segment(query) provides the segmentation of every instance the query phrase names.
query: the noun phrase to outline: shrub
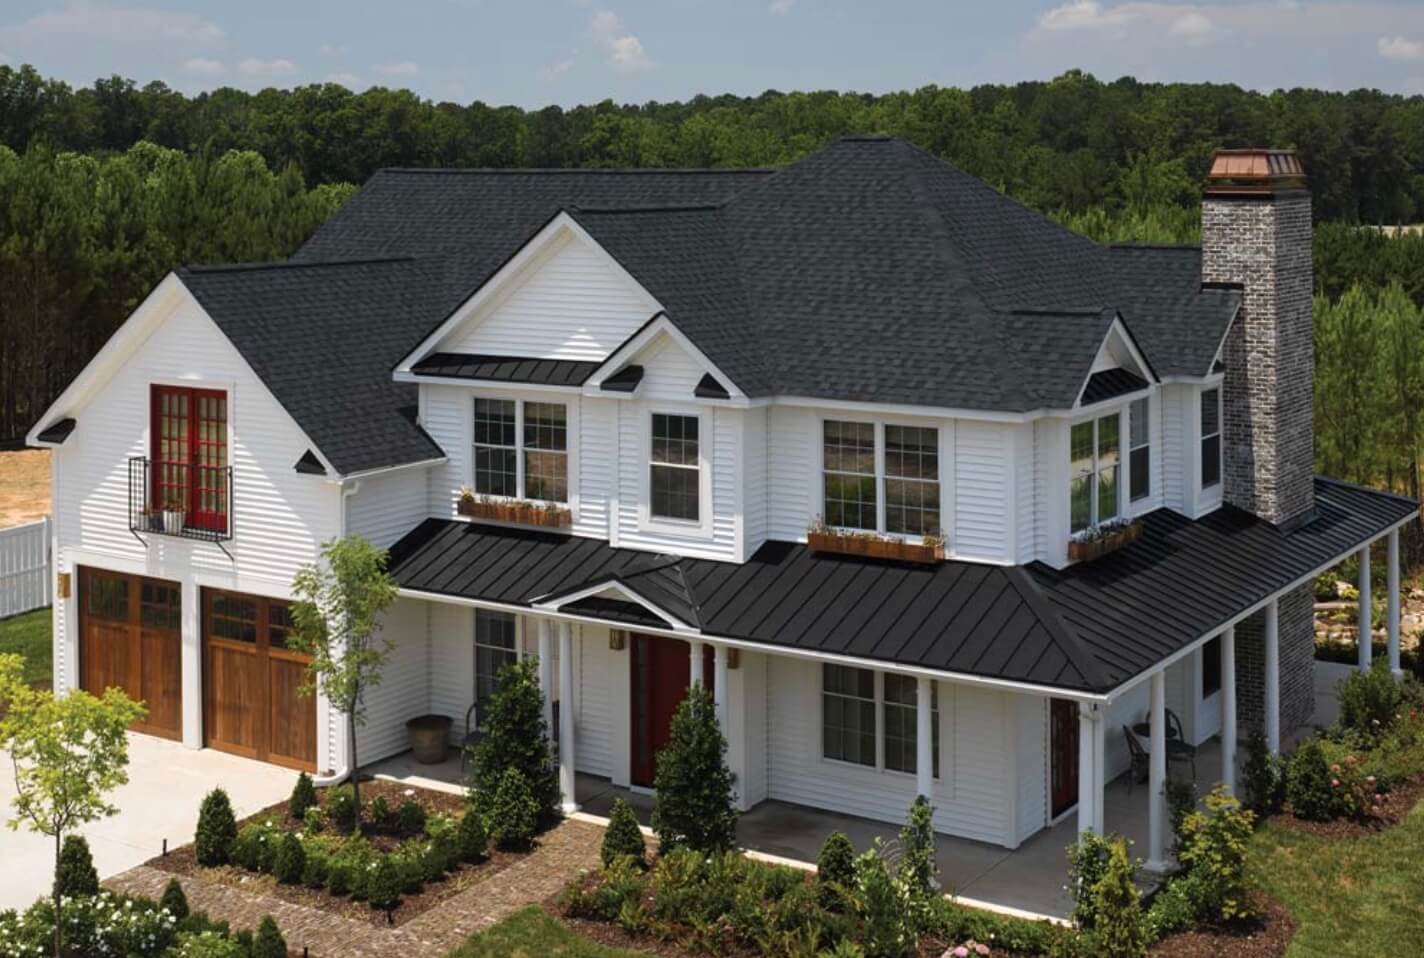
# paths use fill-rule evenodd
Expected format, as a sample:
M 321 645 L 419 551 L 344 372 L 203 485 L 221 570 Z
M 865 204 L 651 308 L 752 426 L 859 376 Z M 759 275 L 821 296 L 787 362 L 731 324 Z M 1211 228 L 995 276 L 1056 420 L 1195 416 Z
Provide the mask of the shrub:
M 538 828 L 539 806 L 530 789 L 529 783 L 519 770 L 511 767 L 504 772 L 494 796 L 489 819 L 489 835 L 502 850 L 520 850 L 529 848 Z
M 314 844 L 309 848 L 305 849 L 305 861 L 301 876 L 301 883 L 309 888 L 318 889 L 327 884 L 329 878 L 330 864 L 330 858 L 327 852 L 319 845 Z
M 1289 761 L 1286 779 L 1286 796 L 1296 817 L 1312 821 L 1329 821 L 1346 812 L 1336 785 L 1332 785 L 1332 774 L 1319 739 L 1313 736 L 1301 744 Z
M 176 878 L 172 878 L 166 885 L 159 902 L 160 908 L 168 912 L 176 921 L 181 922 L 189 916 L 190 910 L 184 890 Z
M 818 899 L 822 907 L 835 912 L 843 908 L 845 896 L 855 885 L 855 855 L 852 843 L 844 833 L 836 831 L 828 835 L 820 849 L 817 862 Z
M 1086 930 L 1093 928 L 1096 923 L 1096 901 L 1094 890 L 1105 874 L 1114 841 L 1091 832 L 1084 832 L 1067 850 L 1069 860 L 1067 889 L 1074 903 L 1071 919 L 1078 928 Z
M 96 895 L 74 898 L 65 902 L 62 913 L 65 956 L 123 955 L 127 958 L 158 958 L 173 942 L 177 933 L 177 921 L 149 899 L 123 897 L 103 891 Z M 46 898 L 36 902 L 21 915 L 13 911 L 0 912 L 0 957 L 53 954 L 54 912 L 52 900 Z
M 253 940 L 251 954 L 252 958 L 287 958 L 287 945 L 272 917 L 268 915 L 262 919 Z
M 935 839 L 932 821 L 932 809 L 926 797 L 922 795 L 916 797 L 910 808 L 906 823 L 899 834 L 902 856 L 899 863 L 898 877 L 904 883 L 909 894 L 921 899 L 931 896 L 938 890 Z
M 427 818 L 425 810 L 419 803 L 413 800 L 406 800 L 399 807 L 397 815 L 397 827 L 402 834 L 409 836 L 420 834 L 425 828 Z
M 87 841 L 80 835 L 69 835 L 64 840 L 56 868 L 54 893 L 65 898 L 96 895 L 99 891 L 99 882 Z
M 288 811 L 291 818 L 299 821 L 303 821 L 309 809 L 316 807 L 317 801 L 313 781 L 306 772 L 301 772 L 295 784 L 288 801 Z
M 302 842 L 295 833 L 287 832 L 277 841 L 272 864 L 272 872 L 280 884 L 298 884 L 302 882 L 306 864 L 306 853 Z
M 1191 782 L 1169 778 L 1165 781 L 1165 794 L 1168 811 L 1169 820 L 1174 838 L 1172 853 L 1178 856 L 1184 842 L 1183 827 L 1185 819 L 1196 807 L 1195 785 Z
M 910 954 L 915 945 L 915 936 L 906 921 L 907 904 L 902 888 L 891 876 L 885 861 L 877 851 L 871 850 L 858 857 L 855 864 L 857 911 L 862 924 L 864 951 L 869 958 L 899 958 Z
M 1139 893 L 1133 881 L 1133 867 L 1128 857 L 1127 843 L 1119 838 L 1110 842 L 1108 858 L 1103 874 L 1093 889 L 1095 923 L 1092 932 L 1092 941 L 1096 952 L 1116 958 L 1142 958 L 1148 951 Z
M 552 820 L 560 795 L 557 769 L 554 763 L 543 712 L 543 695 L 539 688 L 534 659 L 525 659 L 501 668 L 488 710 L 480 716 L 486 724 L 486 733 L 472 751 L 471 801 L 489 819 L 495 800 L 495 795 L 508 770 L 514 769 L 524 777 L 541 819 Z
M 480 813 L 471 807 L 460 820 L 457 833 L 457 844 L 460 856 L 466 862 L 474 863 L 484 859 L 488 843 L 488 836 L 483 818 Z
M 622 797 L 613 800 L 608 827 L 604 834 L 600 851 L 601 863 L 606 866 L 619 856 L 630 856 L 640 868 L 646 865 L 646 843 L 632 808 Z
M 1263 734 L 1256 732 L 1249 737 L 1247 743 L 1247 757 L 1243 770 L 1243 789 L 1246 806 L 1261 819 L 1280 811 L 1284 799 L 1285 777 L 1281 761 L 1277 756 L 1272 755 Z
M 344 897 L 352 893 L 355 882 L 355 867 L 348 861 L 337 858 L 331 858 L 327 865 L 326 883 L 329 893 L 337 897 Z
M 454 833 L 447 831 L 432 837 L 424 847 L 421 863 L 423 880 L 429 882 L 439 881 L 453 867 L 458 863 L 460 857 Z
M 376 860 L 376 865 L 367 884 L 366 894 L 371 908 L 386 911 L 388 915 L 398 906 L 404 883 L 404 876 L 395 858 L 391 855 L 382 855 Z
M 325 809 L 327 819 L 337 831 L 347 833 L 355 832 L 357 826 L 358 818 L 354 794 L 350 786 L 344 785 L 327 791 Z
M 1371 670 L 1364 672 L 1355 669 L 1340 683 L 1337 691 L 1339 706 L 1339 727 L 1364 737 L 1372 743 L 1391 728 L 1397 716 L 1402 700 L 1402 692 L 1400 686 L 1391 673 L 1386 658 L 1374 660 Z
M 367 819 L 376 826 L 384 826 L 390 817 L 390 811 L 388 803 L 384 796 L 376 796 L 367 804 Z
M 232 845 L 231 862 L 249 871 L 266 872 L 272 871 L 281 835 L 280 831 L 262 823 L 250 823 L 243 826 Z
M 1204 910 L 1201 904 L 1204 896 L 1201 881 L 1189 873 L 1171 879 L 1159 890 L 1143 917 L 1144 928 L 1149 940 L 1157 940 L 1175 932 L 1184 930 L 1195 924 Z
M 306 810 L 302 818 L 304 830 L 309 834 L 318 834 L 323 831 L 326 823 L 326 816 L 320 807 L 311 807 Z
M 201 805 L 195 836 L 195 856 L 199 864 L 211 867 L 227 864 L 231 858 L 233 844 L 237 834 L 236 822 L 228 795 L 222 788 L 214 788 L 204 799 Z
M 1202 911 L 1198 916 L 1229 921 L 1248 916 L 1246 873 L 1246 853 L 1256 817 L 1228 793 L 1223 786 L 1218 786 L 1204 798 L 1205 811 L 1193 811 L 1184 819 L 1181 857 L 1195 883 L 1191 888 Z
M 652 826 L 658 837 L 661 852 L 685 845 L 703 852 L 725 851 L 733 848 L 735 843 L 736 812 L 733 806 L 733 776 L 725 761 L 727 743 L 718 724 L 712 695 L 701 684 L 694 684 L 672 717 L 667 745 L 656 755 L 655 798 Z
M 213 931 L 183 932 L 178 934 L 172 952 L 168 954 L 173 958 L 250 958 L 249 954 L 240 943 L 226 934 Z

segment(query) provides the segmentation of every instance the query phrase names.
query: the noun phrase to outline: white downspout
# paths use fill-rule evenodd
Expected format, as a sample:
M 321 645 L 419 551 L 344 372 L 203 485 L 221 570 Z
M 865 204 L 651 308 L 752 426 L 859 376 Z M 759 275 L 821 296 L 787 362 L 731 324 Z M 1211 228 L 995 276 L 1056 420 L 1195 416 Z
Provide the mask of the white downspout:
M 338 514 L 338 538 L 343 538 L 346 533 L 347 500 L 359 492 L 361 480 L 342 480 Z M 345 755 L 341 766 L 328 775 L 318 775 L 313 777 L 313 784 L 318 787 L 325 787 L 344 783 L 352 774 L 350 755 Z M 326 704 L 328 719 L 332 715 L 329 703 L 322 694 L 320 700 Z M 347 736 L 343 734 L 341 750 L 345 752 Z M 328 740 L 330 740 L 330 729 L 328 728 Z

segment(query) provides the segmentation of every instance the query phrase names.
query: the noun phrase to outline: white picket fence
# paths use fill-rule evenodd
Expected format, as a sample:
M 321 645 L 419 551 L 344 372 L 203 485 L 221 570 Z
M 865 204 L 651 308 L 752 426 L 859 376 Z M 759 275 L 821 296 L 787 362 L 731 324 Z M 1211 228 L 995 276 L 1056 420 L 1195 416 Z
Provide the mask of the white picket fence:
M 51 605 L 51 584 L 53 580 L 51 565 L 51 519 L 47 516 L 40 520 L 16 527 L 0 529 L 0 619 Z

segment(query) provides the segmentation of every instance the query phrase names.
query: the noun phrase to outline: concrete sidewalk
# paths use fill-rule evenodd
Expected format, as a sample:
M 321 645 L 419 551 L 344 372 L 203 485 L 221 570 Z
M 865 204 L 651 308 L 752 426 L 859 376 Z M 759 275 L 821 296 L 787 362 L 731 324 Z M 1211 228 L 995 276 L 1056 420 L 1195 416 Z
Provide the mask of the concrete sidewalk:
M 101 879 L 123 872 L 160 853 L 165 837 L 172 848 L 192 841 L 201 800 L 207 792 L 218 785 L 227 789 L 238 818 L 287 797 L 295 781 L 297 772 L 211 750 L 189 750 L 174 742 L 146 735 L 130 733 L 129 783 L 109 796 L 120 813 L 80 829 L 88 841 Z M 0 909 L 25 907 L 50 891 L 54 862 L 53 840 L 22 828 L 18 832 L 0 828 Z M 0 819 L 7 821 L 13 816 L 14 780 L 9 754 L 0 750 Z

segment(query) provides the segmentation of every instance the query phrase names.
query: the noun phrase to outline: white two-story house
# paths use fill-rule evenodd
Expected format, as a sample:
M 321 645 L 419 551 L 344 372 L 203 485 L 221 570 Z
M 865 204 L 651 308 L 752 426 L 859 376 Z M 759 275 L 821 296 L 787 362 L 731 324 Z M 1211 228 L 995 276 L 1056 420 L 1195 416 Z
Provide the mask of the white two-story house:
M 295 693 L 305 662 L 285 647 L 291 577 L 331 537 L 357 533 L 388 549 L 402 596 L 384 623 L 395 648 L 383 683 L 368 691 L 358 753 L 366 763 L 405 749 L 405 720 L 428 712 L 452 717 L 455 737 L 506 661 L 538 655 L 569 807 L 577 773 L 645 789 L 673 710 L 692 680 L 712 687 L 743 809 L 770 799 L 896 822 L 917 792 L 931 797 L 939 831 L 1011 847 L 1075 809 L 1081 829 L 1104 829 L 1103 785 L 1129 765 L 1124 727 L 1142 723 L 1154 757 L 1170 733 L 1194 743 L 1221 736 L 1228 783 L 1238 734 L 1260 726 L 1272 744 L 1311 714 L 1310 578 L 1381 537 L 1391 544 L 1391 600 L 1397 600 L 1397 533 L 1417 504 L 1311 475 L 1311 203 L 1294 156 L 1262 151 L 1219 155 L 1206 191 L 1202 248 L 1103 247 L 1076 236 L 934 157 L 893 138 L 849 138 L 778 171 L 381 171 L 288 262 L 181 269 L 166 277 L 35 427 L 31 444 L 54 448 L 56 688 L 121 686 L 150 704 L 143 731 L 339 777 L 350 771 L 343 716 Z M 1153 861 L 1162 861 L 1162 762 L 1152 764 Z M 1391 650 L 1398 655 L 1398 601 L 1391 602 Z

